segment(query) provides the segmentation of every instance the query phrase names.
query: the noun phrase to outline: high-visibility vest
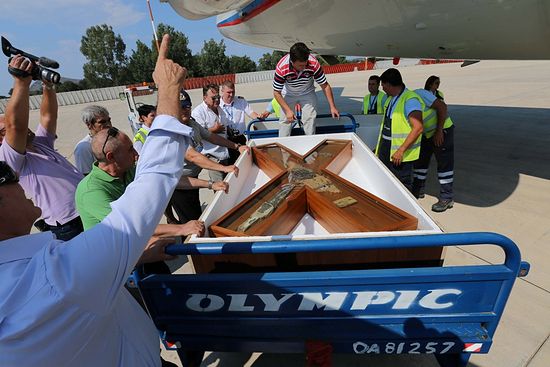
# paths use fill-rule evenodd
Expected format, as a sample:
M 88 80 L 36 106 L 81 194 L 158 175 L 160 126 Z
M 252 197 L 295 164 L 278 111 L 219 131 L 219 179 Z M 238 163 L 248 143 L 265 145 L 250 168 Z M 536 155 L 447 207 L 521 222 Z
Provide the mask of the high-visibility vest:
M 384 113 L 384 106 L 383 101 L 385 96 L 387 96 L 382 92 L 380 90 L 377 96 L 378 97 L 376 103 L 376 114 L 380 114 Z M 370 105 L 370 98 L 371 94 L 369 93 L 364 97 L 363 106 L 363 114 L 368 114 L 369 109 Z
M 423 113 L 423 133 L 426 138 L 431 138 L 435 133 L 437 126 L 437 111 L 429 106 L 425 106 Z M 443 129 L 451 127 L 453 123 L 450 117 L 447 117 L 444 123 Z
M 138 141 L 139 141 L 143 144 L 144 144 L 147 137 L 149 131 L 142 127 L 137 131 L 137 132 L 133 140 L 134 143 Z
M 390 158 L 398 150 L 405 141 L 407 137 L 412 130 L 412 128 L 408 120 L 408 116 L 405 116 L 405 102 L 411 99 L 418 99 L 420 102 L 423 110 L 425 105 L 421 97 L 412 91 L 408 90 L 405 90 L 393 110 L 391 117 L 391 137 Z M 406 162 L 419 159 L 422 133 L 404 153 L 402 161 Z M 384 106 L 384 116 L 382 120 L 378 142 L 375 153 L 377 156 L 382 137 L 382 133 L 385 115 L 392 98 L 388 98 Z
M 281 107 L 277 100 L 274 97 L 271 102 L 272 107 L 275 114 L 277 118 L 280 118 L 281 114 Z

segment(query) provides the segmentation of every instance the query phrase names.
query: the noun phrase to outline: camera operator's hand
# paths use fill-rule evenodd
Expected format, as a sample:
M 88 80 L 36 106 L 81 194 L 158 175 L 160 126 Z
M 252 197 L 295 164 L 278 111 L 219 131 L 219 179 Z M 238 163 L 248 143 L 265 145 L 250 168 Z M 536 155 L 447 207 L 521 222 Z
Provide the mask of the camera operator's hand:
M 16 81 L 23 81 L 26 85 L 30 85 L 32 78 L 31 73 L 33 66 L 30 60 L 20 55 L 16 55 L 16 56 L 12 58 L 9 64 L 9 71 Z
M 167 58 L 169 43 L 169 36 L 165 34 L 162 40 L 156 65 L 153 74 L 153 78 L 158 88 L 158 98 L 157 115 L 164 114 L 170 115 L 180 119 L 180 104 L 179 97 L 187 72 L 185 68 Z

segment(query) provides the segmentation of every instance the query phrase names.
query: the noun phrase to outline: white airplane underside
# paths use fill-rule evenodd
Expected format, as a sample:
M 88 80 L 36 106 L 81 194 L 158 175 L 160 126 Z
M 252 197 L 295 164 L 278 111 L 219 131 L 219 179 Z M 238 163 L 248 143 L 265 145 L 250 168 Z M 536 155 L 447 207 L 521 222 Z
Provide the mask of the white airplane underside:
M 282 50 L 288 50 L 293 43 L 300 41 L 305 43 L 319 55 L 337 55 L 451 59 L 550 59 L 550 1 L 545 0 L 318 0 L 221 0 L 215 1 L 163 0 L 169 2 L 178 13 L 186 18 L 195 19 L 218 14 L 217 22 L 220 32 L 228 38 L 246 44 Z

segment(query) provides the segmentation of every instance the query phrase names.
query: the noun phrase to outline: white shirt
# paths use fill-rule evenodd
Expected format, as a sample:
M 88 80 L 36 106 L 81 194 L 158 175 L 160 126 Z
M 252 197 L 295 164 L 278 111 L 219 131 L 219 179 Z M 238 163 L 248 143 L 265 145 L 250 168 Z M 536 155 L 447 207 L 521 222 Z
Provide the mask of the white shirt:
M 91 171 L 93 163 L 95 162 L 95 158 L 93 154 L 91 143 L 92 142 L 92 138 L 88 133 L 82 140 L 77 143 L 74 149 L 74 155 L 76 168 L 83 174 L 87 174 Z
M 228 126 L 231 124 L 219 106 L 218 108 L 218 115 L 208 107 L 204 101 L 192 110 L 192 116 L 200 125 L 208 129 L 215 125 L 216 121 L 220 121 L 221 125 Z M 228 149 L 225 147 L 216 145 L 204 140 L 203 145 L 203 149 L 201 153 L 205 155 L 210 155 L 220 160 L 228 159 L 229 157 Z M 218 133 L 217 135 L 227 138 L 226 132 L 222 133 Z
M 222 98 L 220 102 L 220 107 L 225 114 L 230 123 L 229 127 L 238 130 L 242 135 L 246 129 L 245 115 L 248 115 L 251 119 L 254 112 L 245 98 L 238 96 L 233 99 L 232 103 L 225 103 Z
M 123 286 L 157 225 L 180 176 L 185 152 L 189 144 L 191 129 L 170 116 L 163 115 L 156 118 L 139 160 L 135 180 L 127 188 L 123 196 L 111 204 L 113 210 L 102 222 L 67 242 L 55 240 L 51 232 L 47 232 L 14 238 L 0 242 L 0 366 L 84 366 L 160 366 L 158 334 L 152 322 Z

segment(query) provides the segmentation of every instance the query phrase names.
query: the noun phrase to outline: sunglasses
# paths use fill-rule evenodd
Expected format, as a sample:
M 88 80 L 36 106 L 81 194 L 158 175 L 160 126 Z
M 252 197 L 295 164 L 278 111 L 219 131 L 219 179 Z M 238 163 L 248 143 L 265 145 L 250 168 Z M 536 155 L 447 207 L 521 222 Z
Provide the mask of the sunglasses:
M 103 156 L 106 158 L 106 154 L 105 149 L 107 143 L 110 137 L 116 138 L 115 137 L 118 135 L 119 131 L 120 130 L 115 127 L 110 127 L 107 132 L 107 135 L 104 143 L 102 149 Z
M 19 181 L 19 179 L 17 175 L 9 165 L 4 161 L 0 161 L 0 186 L 2 185 L 6 185 L 11 183 L 15 183 Z
M 211 96 L 210 98 L 215 101 L 216 100 L 220 100 L 221 98 L 221 96 L 219 95 L 213 95 L 215 96 Z

